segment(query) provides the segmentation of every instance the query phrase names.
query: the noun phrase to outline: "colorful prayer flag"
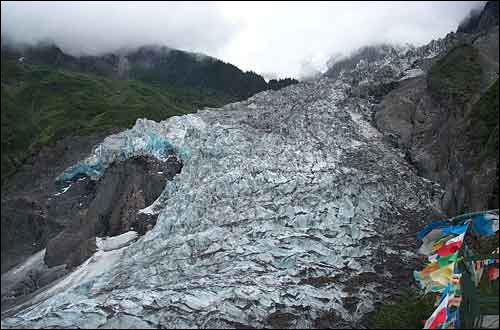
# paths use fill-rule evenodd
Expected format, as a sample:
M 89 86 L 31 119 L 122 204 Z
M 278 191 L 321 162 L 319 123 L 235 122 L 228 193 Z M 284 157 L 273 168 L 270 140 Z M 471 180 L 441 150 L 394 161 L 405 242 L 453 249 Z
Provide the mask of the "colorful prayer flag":
M 488 272 L 488 279 L 490 282 L 493 281 L 497 280 L 499 277 L 499 268 L 495 267 L 489 267 Z
M 427 225 L 421 230 L 417 233 L 417 237 L 421 240 L 430 232 L 434 229 L 448 227 L 446 226 L 450 226 L 450 222 L 448 221 L 436 221 L 429 224 Z
M 441 268 L 435 263 L 426 267 L 423 271 L 419 272 L 414 272 L 415 279 L 421 288 L 428 292 L 442 292 L 448 285 L 452 279 L 454 271 L 455 263 L 453 263 Z
M 441 247 L 436 251 L 437 254 L 442 257 L 448 256 L 456 252 L 461 248 L 465 234 L 464 232 L 456 237 L 449 240 Z
M 448 314 L 448 295 L 446 294 L 439 305 L 427 321 L 424 326 L 424 329 L 437 329 L 438 327 L 446 322 Z
M 485 236 L 486 237 L 495 235 L 496 231 L 498 231 L 499 227 L 499 219 L 498 215 L 486 213 L 487 214 L 481 214 L 474 216 L 472 222 L 472 226 L 474 231 L 481 236 Z
M 434 255 L 428 257 L 428 260 L 432 263 L 436 263 L 441 267 L 443 267 L 449 265 L 449 264 L 457 261 L 459 256 L 459 255 L 458 251 L 450 255 L 443 257 L 439 256 L 438 254 L 434 254 Z
M 461 217 L 463 225 L 452 225 L 451 221 L 437 221 L 428 225 L 418 232 L 417 236 L 422 242 L 419 252 L 428 256 L 429 263 L 423 270 L 414 272 L 415 279 L 421 288 L 428 292 L 436 292 L 441 293 L 438 300 L 437 307 L 431 316 L 425 323 L 424 329 L 447 329 L 460 328 L 460 317 L 459 312 L 462 299 L 460 281 L 462 274 L 455 272 L 460 255 L 460 250 L 464 245 L 464 239 L 470 223 L 474 232 L 481 236 L 491 236 L 498 233 L 498 214 L 484 213 L 469 218 Z M 490 259 L 465 262 L 466 266 L 472 265 L 471 273 L 476 286 L 479 284 L 484 271 L 487 266 L 488 280 L 495 280 L 499 279 L 498 258 L 488 258 Z M 498 247 L 492 254 L 498 253 Z

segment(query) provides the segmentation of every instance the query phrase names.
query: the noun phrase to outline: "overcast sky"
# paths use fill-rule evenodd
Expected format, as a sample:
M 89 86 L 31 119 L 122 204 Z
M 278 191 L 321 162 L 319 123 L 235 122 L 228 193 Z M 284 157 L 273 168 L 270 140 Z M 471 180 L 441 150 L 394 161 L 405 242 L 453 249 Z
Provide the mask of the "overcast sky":
M 359 47 L 370 44 L 384 42 L 421 45 L 455 30 L 458 24 L 473 8 L 480 6 L 485 2 L 470 1 L 443 2 L 213 2 L 16 2 L 1 1 L 1 33 L 22 42 L 35 42 L 41 39 L 52 39 L 65 50 L 73 54 L 89 53 L 94 54 L 110 51 L 123 47 L 134 47 L 146 44 L 159 44 L 181 49 L 204 53 L 234 64 L 244 70 L 252 70 L 267 76 L 291 76 L 298 77 L 314 69 L 324 70 L 328 57 L 337 54 L 346 54 Z

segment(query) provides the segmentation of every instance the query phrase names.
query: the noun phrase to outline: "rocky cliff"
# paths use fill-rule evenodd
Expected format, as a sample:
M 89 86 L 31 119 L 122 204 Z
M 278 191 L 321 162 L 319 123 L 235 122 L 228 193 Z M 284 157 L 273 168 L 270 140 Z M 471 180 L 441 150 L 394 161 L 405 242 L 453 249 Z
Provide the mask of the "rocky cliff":
M 454 41 L 447 51 L 437 58 L 428 69 L 427 74 L 415 79 L 402 82 L 384 98 L 376 108 L 374 114 L 375 125 L 396 145 L 404 151 L 411 163 L 415 164 L 421 175 L 441 183 L 446 191 L 442 204 L 448 215 L 494 208 L 498 208 L 498 62 L 498 24 L 473 34 L 453 34 Z

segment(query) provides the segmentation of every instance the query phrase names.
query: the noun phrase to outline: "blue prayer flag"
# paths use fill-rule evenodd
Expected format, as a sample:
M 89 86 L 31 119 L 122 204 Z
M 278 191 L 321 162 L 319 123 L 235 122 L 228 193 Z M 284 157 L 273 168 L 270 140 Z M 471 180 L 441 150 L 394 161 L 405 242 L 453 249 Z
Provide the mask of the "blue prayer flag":
M 496 230 L 498 230 L 498 216 L 491 214 L 481 214 L 473 217 L 472 221 L 473 229 L 476 233 L 482 236 L 487 236 L 485 237 L 491 236 L 495 234 Z
M 450 226 L 450 222 L 445 220 L 440 220 L 442 221 L 437 221 L 433 222 L 426 226 L 421 230 L 417 233 L 417 237 L 421 240 L 431 231 L 434 229 L 447 227 Z

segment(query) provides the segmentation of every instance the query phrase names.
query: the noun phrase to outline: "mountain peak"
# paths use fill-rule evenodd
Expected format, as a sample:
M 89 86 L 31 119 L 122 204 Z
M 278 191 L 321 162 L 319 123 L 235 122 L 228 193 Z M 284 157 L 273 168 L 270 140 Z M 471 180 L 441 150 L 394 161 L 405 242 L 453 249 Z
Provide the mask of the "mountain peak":
M 476 9 L 472 10 L 469 14 L 459 25 L 457 32 L 470 33 L 475 33 L 487 30 L 499 24 L 499 1 L 488 1 L 482 9 Z

